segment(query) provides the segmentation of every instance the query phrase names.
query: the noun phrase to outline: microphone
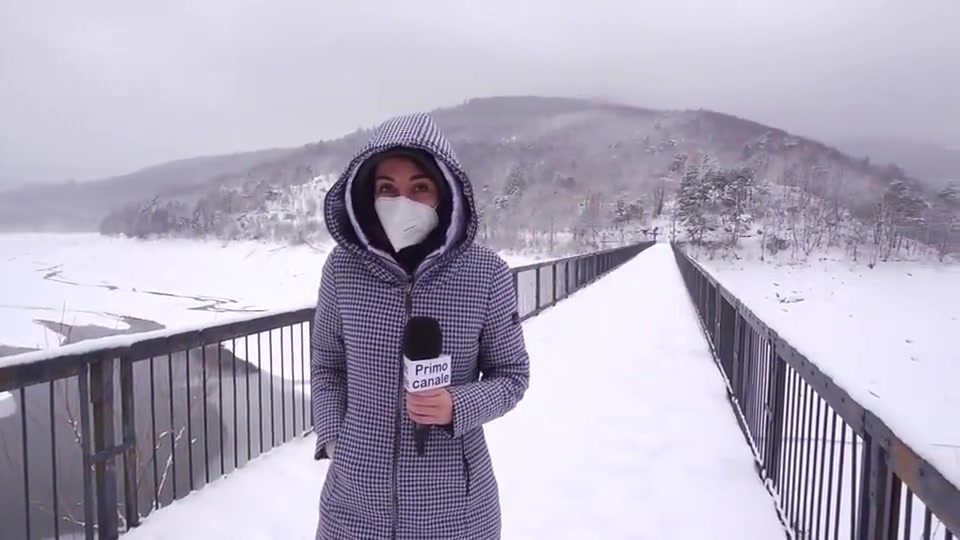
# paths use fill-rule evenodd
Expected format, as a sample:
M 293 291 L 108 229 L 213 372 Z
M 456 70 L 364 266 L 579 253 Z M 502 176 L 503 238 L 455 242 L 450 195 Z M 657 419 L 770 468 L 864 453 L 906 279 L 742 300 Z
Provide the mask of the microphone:
M 404 360 L 404 383 L 407 391 L 413 393 L 449 386 L 451 378 L 451 360 L 449 355 L 442 355 L 442 332 L 439 322 L 432 317 L 416 316 L 409 319 L 404 329 L 402 349 Z M 430 425 L 414 424 L 414 436 L 417 455 L 424 455 L 426 443 L 430 432 Z

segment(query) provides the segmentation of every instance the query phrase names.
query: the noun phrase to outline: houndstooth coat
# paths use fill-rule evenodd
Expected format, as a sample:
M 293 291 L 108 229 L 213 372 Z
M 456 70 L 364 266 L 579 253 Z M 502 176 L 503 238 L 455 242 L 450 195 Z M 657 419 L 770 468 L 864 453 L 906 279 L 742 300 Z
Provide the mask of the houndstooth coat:
M 471 184 L 449 145 L 429 115 L 397 117 L 384 123 L 351 162 L 324 199 L 326 224 L 337 245 L 324 263 L 311 341 L 311 392 L 317 459 L 326 459 L 325 442 L 336 440 L 336 446 L 321 494 L 317 540 L 407 539 L 480 540 L 500 538 L 501 521 L 498 489 L 482 426 L 512 410 L 528 388 L 529 364 L 508 265 L 494 252 L 474 243 L 478 222 Z M 425 259 L 411 280 L 388 255 L 369 244 L 353 213 L 350 185 L 361 163 L 375 153 L 396 146 L 419 148 L 433 153 L 453 193 L 452 219 L 443 246 Z M 451 393 L 454 409 L 452 429 L 433 426 L 424 456 L 415 455 L 412 423 L 406 413 L 402 377 L 401 344 L 405 320 L 414 315 L 432 316 L 441 322 L 444 353 L 453 356 Z

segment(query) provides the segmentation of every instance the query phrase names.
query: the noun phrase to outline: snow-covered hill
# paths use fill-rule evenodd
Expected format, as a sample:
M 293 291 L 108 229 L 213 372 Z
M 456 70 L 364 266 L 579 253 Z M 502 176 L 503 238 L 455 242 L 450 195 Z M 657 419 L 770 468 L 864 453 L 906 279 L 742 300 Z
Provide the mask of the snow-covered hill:
M 931 202 L 935 197 L 895 167 L 880 168 L 819 143 L 743 119 L 704 110 L 660 111 L 583 100 L 525 97 L 474 99 L 460 106 L 433 111 L 434 117 L 451 139 L 475 186 L 484 224 L 480 240 L 498 247 L 516 246 L 535 236 L 552 245 L 558 232 L 565 232 L 586 246 L 596 247 L 599 230 L 645 227 L 662 215 L 666 206 L 680 195 L 680 183 L 693 169 L 716 176 L 749 169 L 752 184 L 788 185 L 829 201 L 868 222 L 894 183 L 903 187 L 903 199 Z M 304 192 L 314 193 L 315 178 L 334 178 L 369 134 L 364 129 L 343 138 L 310 145 L 238 174 L 225 175 L 201 188 L 132 205 L 111 214 L 102 224 L 103 233 L 139 236 L 212 236 L 220 238 L 270 238 L 296 241 L 322 240 L 325 230 L 316 227 L 315 212 L 304 218 L 299 210 L 311 211 L 315 203 L 297 207 Z M 256 217 L 271 211 L 271 202 L 294 209 L 289 220 Z

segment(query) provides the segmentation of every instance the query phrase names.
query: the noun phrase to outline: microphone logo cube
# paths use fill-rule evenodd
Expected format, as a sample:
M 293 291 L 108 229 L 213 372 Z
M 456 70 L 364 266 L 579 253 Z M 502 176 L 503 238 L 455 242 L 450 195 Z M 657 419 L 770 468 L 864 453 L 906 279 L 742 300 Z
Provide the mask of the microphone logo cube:
M 451 357 L 447 355 L 442 355 L 436 358 L 419 360 L 414 361 L 404 357 L 404 382 L 406 390 L 412 393 L 425 391 L 449 386 L 451 382 Z

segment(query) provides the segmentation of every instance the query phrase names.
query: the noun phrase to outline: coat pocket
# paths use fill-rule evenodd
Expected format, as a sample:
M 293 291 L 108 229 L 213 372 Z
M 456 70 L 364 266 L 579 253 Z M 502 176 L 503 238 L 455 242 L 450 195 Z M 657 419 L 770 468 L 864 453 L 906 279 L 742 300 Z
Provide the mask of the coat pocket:
M 471 470 L 470 461 L 467 453 L 466 444 L 461 436 L 460 441 L 460 445 L 464 478 L 465 482 L 466 495 L 469 496 L 471 492 Z
M 389 489 L 390 463 L 385 459 L 376 459 L 384 454 L 370 445 L 366 433 L 358 430 L 353 416 L 347 415 L 339 431 L 333 457 L 328 474 L 333 473 L 334 479 L 331 501 L 334 505 L 360 515 L 363 510 L 383 512 L 389 511 L 390 500 L 381 494 Z

